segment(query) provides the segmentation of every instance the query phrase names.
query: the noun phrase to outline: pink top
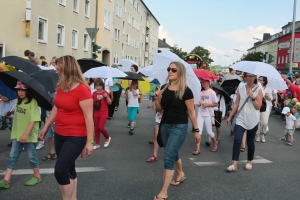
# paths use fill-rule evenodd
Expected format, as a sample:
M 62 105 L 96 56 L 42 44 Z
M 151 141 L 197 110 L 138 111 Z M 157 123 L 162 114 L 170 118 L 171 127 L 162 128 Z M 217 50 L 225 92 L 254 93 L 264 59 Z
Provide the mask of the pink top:
M 215 107 L 204 107 L 203 108 L 202 103 L 208 103 L 210 104 L 219 102 L 217 100 L 216 93 L 211 89 L 207 89 L 209 90 L 205 90 L 201 91 L 200 98 L 200 102 L 201 106 L 198 109 L 198 115 L 205 116 L 214 116 L 214 112 L 213 108 Z

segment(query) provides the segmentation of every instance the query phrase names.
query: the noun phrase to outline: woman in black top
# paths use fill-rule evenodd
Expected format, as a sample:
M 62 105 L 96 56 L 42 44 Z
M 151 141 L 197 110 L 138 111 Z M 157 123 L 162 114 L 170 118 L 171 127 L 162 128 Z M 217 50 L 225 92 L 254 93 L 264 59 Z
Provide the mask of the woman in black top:
M 182 163 L 179 157 L 179 151 L 187 135 L 188 117 L 190 118 L 195 132 L 194 137 L 196 142 L 199 142 L 200 136 L 194 108 L 194 98 L 191 89 L 187 87 L 186 78 L 186 71 L 184 65 L 179 62 L 172 62 L 167 69 L 168 71 L 168 77 L 169 83 L 163 91 L 155 91 L 155 105 L 157 111 L 164 111 L 160 129 L 161 136 L 164 147 L 164 181 L 163 186 L 159 194 L 153 198 L 156 200 L 165 200 L 168 196 L 168 188 L 170 184 L 176 186 L 186 180 L 185 174 L 182 170 Z M 175 169 L 177 175 L 175 179 L 172 181 Z

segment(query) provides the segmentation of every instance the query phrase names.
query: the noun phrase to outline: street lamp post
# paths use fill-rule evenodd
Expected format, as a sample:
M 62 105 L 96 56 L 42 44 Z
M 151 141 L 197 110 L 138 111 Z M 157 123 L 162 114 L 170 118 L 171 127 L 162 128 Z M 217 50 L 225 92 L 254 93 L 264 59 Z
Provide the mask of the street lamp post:
M 291 42 L 290 51 L 290 60 L 289 73 L 292 73 L 293 58 L 294 48 L 293 50 L 294 45 L 294 41 L 295 25 L 296 9 L 297 0 L 294 0 L 293 15 L 292 30 Z
M 233 59 L 232 65 L 233 63 L 234 65 L 234 58 L 231 56 L 225 55 L 223 56 L 230 57 Z
M 232 49 L 235 51 L 242 52 L 246 54 L 246 53 L 247 52 L 243 51 L 236 49 Z

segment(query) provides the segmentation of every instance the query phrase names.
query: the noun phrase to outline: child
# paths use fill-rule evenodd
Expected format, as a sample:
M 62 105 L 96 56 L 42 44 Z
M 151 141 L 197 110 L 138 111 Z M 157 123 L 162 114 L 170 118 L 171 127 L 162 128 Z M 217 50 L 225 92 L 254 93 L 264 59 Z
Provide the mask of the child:
M 148 103 L 148 107 L 147 108 L 153 107 L 152 106 L 152 104 L 154 100 L 154 94 L 156 90 L 156 86 L 157 87 L 154 83 L 150 83 L 149 99 Z
M 108 93 L 104 88 L 104 83 L 102 79 L 97 79 L 94 83 L 96 91 L 94 93 L 93 91 L 94 110 L 94 116 L 95 132 L 95 136 L 96 144 L 93 149 L 97 149 L 100 148 L 100 132 L 104 135 L 106 142 L 105 140 L 104 146 L 105 148 L 109 146 L 111 139 L 111 138 L 108 134 L 107 130 L 104 128 L 107 120 L 108 118 L 108 104 L 110 105 L 112 101 L 111 100 Z
M 15 110 L 11 112 L 14 113 L 13 125 L 11 134 L 12 146 L 10 154 L 4 179 L 0 181 L 0 188 L 4 188 L 6 189 L 10 188 L 10 181 L 13 171 L 16 167 L 17 161 L 20 154 L 23 148 L 24 148 L 27 154 L 28 159 L 32 168 L 33 168 L 34 176 L 25 183 L 25 185 L 30 186 L 36 185 L 42 181 L 42 179 L 39 173 L 39 161 L 36 154 L 36 147 L 38 132 L 40 117 L 38 106 L 36 100 L 32 96 L 30 88 L 25 84 L 19 81 L 18 82 L 15 88 L 17 89 L 17 104 Z
M 204 123 L 204 121 L 206 126 L 206 130 L 208 134 L 211 138 L 213 142 L 213 146 L 212 151 L 215 152 L 217 151 L 218 145 L 215 135 L 212 130 L 212 118 L 214 115 L 213 107 L 214 107 L 218 106 L 218 102 L 217 99 L 216 94 L 210 87 L 210 80 L 203 80 L 202 78 L 201 82 L 202 86 L 205 90 L 201 91 L 200 97 L 200 101 L 198 105 L 198 114 L 197 119 L 200 131 L 199 133 L 200 135 L 200 139 L 199 143 L 196 144 L 196 150 L 194 150 L 193 155 L 197 155 L 200 154 L 200 149 L 201 137 Z
M 128 117 L 130 124 L 130 129 L 129 134 L 132 135 L 134 134 L 134 130 L 135 126 L 137 111 L 138 113 L 139 103 L 139 96 L 140 92 L 138 88 L 138 83 L 136 80 L 132 80 L 130 87 L 129 87 L 130 89 L 126 91 L 126 98 L 128 101 Z
M 296 117 L 291 114 L 290 109 L 291 108 L 285 107 L 284 107 L 282 111 L 282 114 L 284 114 L 286 120 L 282 123 L 286 124 L 284 132 L 285 137 L 285 141 L 288 145 L 292 146 L 293 144 L 293 137 L 294 131 L 296 127 L 297 121 Z M 290 139 L 289 141 L 289 137 L 290 135 Z

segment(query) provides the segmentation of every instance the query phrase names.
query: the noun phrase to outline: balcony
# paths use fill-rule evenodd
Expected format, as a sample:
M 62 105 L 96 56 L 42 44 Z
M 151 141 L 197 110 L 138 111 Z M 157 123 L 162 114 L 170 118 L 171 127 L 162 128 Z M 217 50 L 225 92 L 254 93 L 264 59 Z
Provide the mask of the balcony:
M 145 42 L 149 44 L 149 38 L 150 37 L 146 36 L 146 41 Z
M 147 52 L 145 52 L 145 58 L 148 58 L 149 57 L 149 53 Z
M 146 23 L 146 27 L 149 28 L 150 28 L 150 24 L 148 20 Z

